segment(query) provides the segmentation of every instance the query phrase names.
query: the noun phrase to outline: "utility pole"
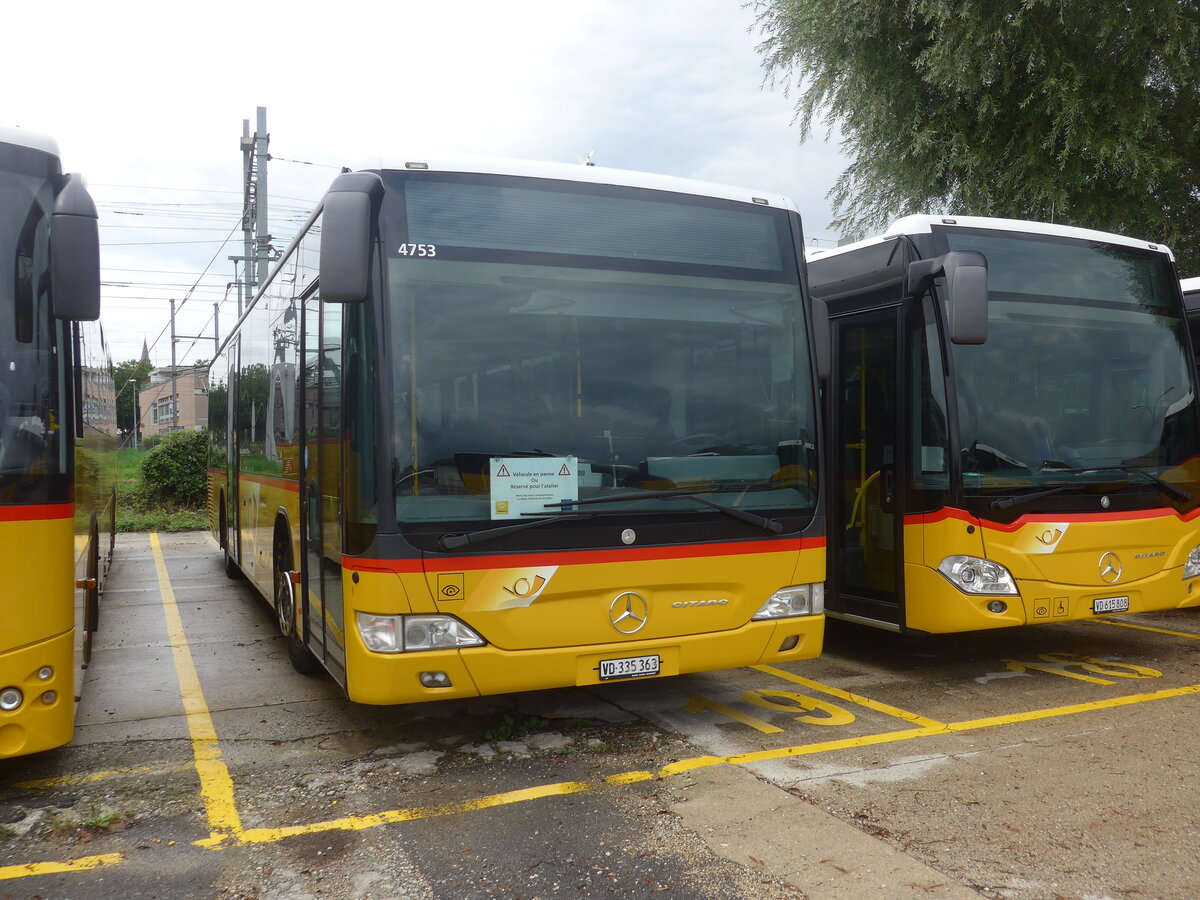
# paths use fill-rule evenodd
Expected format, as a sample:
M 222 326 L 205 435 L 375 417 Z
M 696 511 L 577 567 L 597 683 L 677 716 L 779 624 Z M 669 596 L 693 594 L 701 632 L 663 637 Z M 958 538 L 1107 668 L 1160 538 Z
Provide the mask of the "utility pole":
M 250 134 L 250 119 L 244 119 L 240 146 L 243 158 L 243 255 L 228 257 L 235 265 L 235 278 L 238 284 L 238 320 L 254 295 L 256 286 L 265 282 L 273 252 L 268 226 L 267 165 L 270 158 L 268 151 L 269 139 L 266 124 L 266 107 L 257 107 L 256 133 Z
M 170 303 L 171 360 L 171 413 L 172 431 L 178 422 L 178 407 L 176 358 L 175 299 L 171 298 Z
M 255 192 L 255 225 L 257 268 L 256 283 L 261 285 L 266 283 L 271 253 L 271 237 L 268 227 L 268 204 L 267 200 L 268 162 L 270 158 L 268 151 L 269 137 L 266 124 L 266 107 L 257 107 L 257 130 L 255 136 L 255 153 L 258 165 L 256 169 L 257 181 Z

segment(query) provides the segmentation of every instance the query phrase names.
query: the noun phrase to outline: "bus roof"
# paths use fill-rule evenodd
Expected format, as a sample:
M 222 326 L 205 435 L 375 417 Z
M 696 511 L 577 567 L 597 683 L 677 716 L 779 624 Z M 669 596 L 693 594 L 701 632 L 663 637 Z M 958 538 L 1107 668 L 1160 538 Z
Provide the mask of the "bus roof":
M 438 156 L 383 159 L 377 168 L 385 170 L 421 170 L 533 177 L 586 183 L 624 186 L 711 197 L 787 209 L 799 213 L 798 207 L 789 198 L 777 193 L 651 173 L 587 165 L 500 158 Z
M 60 157 L 58 145 L 55 140 L 49 136 L 41 133 L 18 127 L 0 125 L 0 142 L 41 151 L 56 157 Z
M 934 226 L 944 226 L 1007 231 L 1094 241 L 1151 250 L 1164 253 L 1173 260 L 1173 254 L 1167 246 L 1125 236 L 1084 228 L 1032 221 L 984 217 L 958 216 L 939 216 L 923 214 L 903 217 L 894 221 L 882 235 L 836 248 L 822 248 L 811 251 L 807 258 L 814 259 L 837 254 L 873 244 L 901 235 L 929 234 Z

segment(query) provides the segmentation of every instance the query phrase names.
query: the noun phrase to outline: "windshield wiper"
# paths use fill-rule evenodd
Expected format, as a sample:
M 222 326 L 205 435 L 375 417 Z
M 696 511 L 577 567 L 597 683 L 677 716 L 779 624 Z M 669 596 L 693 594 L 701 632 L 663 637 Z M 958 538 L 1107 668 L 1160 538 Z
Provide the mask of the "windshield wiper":
M 1070 490 L 1078 489 L 1082 485 L 1072 484 L 1064 484 L 1045 490 L 1029 494 L 1019 495 L 1003 499 L 998 499 L 991 501 L 990 508 L 996 510 L 1003 510 L 1025 505 L 1036 500 Z
M 1075 470 L 1082 473 L 1088 473 L 1110 471 L 1118 471 L 1128 474 L 1136 474 L 1142 476 L 1158 487 L 1165 493 L 1181 502 L 1191 502 L 1195 499 L 1192 494 L 1162 479 L 1144 468 L 1133 466 L 1114 465 L 1091 467 Z
M 547 507 L 569 508 L 585 505 L 646 499 L 689 499 L 719 511 L 729 516 L 756 526 L 769 533 L 778 534 L 783 532 L 785 526 L 777 520 L 772 519 L 712 501 L 698 495 L 704 493 L 721 492 L 718 488 L 709 487 L 700 489 L 688 489 L 637 491 L 605 496 L 599 496 L 578 500 L 571 500 L 548 504 Z
M 444 551 L 456 550 L 473 544 L 485 542 L 524 530 L 546 524 L 559 519 L 561 515 L 550 514 L 545 516 L 531 519 L 517 524 L 507 525 L 464 534 L 443 534 L 438 540 L 438 548 Z
M 563 510 L 538 514 L 526 512 L 527 520 L 516 524 L 500 526 L 467 533 L 445 533 L 437 541 L 440 550 L 449 551 L 476 544 L 483 543 L 547 523 L 567 519 L 580 519 L 629 514 L 624 510 L 592 510 L 575 512 Z M 669 511 L 657 511 L 658 514 L 665 514 Z

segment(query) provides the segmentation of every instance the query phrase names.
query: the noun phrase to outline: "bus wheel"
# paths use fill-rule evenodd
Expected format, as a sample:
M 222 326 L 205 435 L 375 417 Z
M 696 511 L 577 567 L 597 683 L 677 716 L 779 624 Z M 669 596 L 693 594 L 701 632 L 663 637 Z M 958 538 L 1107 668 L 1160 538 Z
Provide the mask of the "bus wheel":
M 224 497 L 221 501 L 222 506 L 219 518 L 219 530 L 221 546 L 223 552 L 225 573 L 229 579 L 238 579 L 243 575 L 237 563 L 230 554 L 226 514 L 224 510 Z
M 83 584 L 85 589 L 84 600 L 83 643 L 82 652 L 84 666 L 91 662 L 93 641 L 93 634 L 98 629 L 99 609 L 99 595 L 98 580 L 100 568 L 99 557 L 99 534 L 94 517 L 89 536 L 87 556 L 86 578 Z
M 310 675 L 319 673 L 323 667 L 321 663 L 304 644 L 297 634 L 298 617 L 296 611 L 297 602 L 290 564 L 290 553 L 284 561 L 277 558 L 274 570 L 275 594 L 275 609 L 279 626 L 286 643 L 289 659 L 294 669 L 301 674 Z

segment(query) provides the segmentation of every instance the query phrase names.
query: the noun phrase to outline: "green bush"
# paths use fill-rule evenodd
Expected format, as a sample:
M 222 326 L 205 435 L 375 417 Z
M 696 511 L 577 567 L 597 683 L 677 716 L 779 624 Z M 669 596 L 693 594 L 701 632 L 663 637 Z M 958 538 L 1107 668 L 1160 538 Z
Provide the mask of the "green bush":
M 207 489 L 207 461 L 208 443 L 206 434 L 201 431 L 175 431 L 166 435 L 162 442 L 147 453 L 141 462 L 145 493 L 152 499 L 197 507 L 205 501 Z

